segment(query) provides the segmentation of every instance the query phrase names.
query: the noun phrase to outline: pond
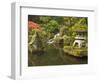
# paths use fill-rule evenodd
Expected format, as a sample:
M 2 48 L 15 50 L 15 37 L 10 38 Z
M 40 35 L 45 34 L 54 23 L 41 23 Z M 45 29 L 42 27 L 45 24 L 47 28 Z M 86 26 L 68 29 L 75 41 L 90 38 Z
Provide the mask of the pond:
M 57 65 L 73 65 L 77 64 L 75 65 L 80 64 L 87 64 L 88 63 L 87 59 L 88 60 L 87 56 L 83 57 L 77 57 L 70 55 L 66 53 L 64 53 L 63 49 L 57 48 L 55 48 L 55 47 L 51 45 L 50 47 L 50 45 L 46 47 L 44 52 L 32 53 L 34 54 L 28 54 L 28 66 L 42 66 Z

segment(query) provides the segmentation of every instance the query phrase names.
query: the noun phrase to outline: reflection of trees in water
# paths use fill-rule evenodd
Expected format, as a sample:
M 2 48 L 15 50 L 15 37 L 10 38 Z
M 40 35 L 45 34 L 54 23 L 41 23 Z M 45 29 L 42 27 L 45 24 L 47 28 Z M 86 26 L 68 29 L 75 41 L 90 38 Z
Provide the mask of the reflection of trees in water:
M 62 48 L 58 48 L 57 50 L 54 46 L 47 46 L 46 49 L 46 51 L 41 55 L 32 54 L 30 58 L 30 54 L 29 56 L 29 60 L 32 60 L 28 63 L 30 63 L 29 66 L 36 66 L 51 65 L 66 65 L 81 64 L 86 64 L 87 62 L 87 57 L 81 57 L 83 58 L 73 56 L 66 53 L 67 54 L 64 53 Z

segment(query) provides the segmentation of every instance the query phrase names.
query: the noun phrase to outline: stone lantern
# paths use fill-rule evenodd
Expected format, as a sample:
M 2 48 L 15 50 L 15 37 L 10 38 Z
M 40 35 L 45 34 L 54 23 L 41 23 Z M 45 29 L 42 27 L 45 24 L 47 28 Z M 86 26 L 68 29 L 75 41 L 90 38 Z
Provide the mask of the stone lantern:
M 74 32 L 76 32 L 76 34 L 75 39 L 73 45 L 75 47 L 81 48 L 82 47 L 87 47 L 87 31 L 85 30 L 78 30 Z

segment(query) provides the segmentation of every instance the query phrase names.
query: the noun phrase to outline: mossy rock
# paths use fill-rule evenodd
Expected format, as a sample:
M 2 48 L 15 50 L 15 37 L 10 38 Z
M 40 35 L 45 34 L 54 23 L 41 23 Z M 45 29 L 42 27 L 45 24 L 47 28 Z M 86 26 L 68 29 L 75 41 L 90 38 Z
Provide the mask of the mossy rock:
M 87 48 L 74 48 L 70 46 L 64 46 L 64 49 L 63 49 L 65 53 L 67 53 L 74 56 L 80 57 L 87 56 L 88 55 Z

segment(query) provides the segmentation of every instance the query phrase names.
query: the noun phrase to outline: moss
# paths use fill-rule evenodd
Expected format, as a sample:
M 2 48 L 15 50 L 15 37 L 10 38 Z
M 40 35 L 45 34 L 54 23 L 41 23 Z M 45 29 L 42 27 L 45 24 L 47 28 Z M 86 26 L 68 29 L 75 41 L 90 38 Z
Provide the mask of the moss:
M 75 47 L 77 48 L 74 47 L 74 48 L 71 46 L 64 46 L 64 51 L 65 53 L 69 53 L 70 55 L 82 57 L 83 56 L 87 56 L 87 48 L 79 48 Z

